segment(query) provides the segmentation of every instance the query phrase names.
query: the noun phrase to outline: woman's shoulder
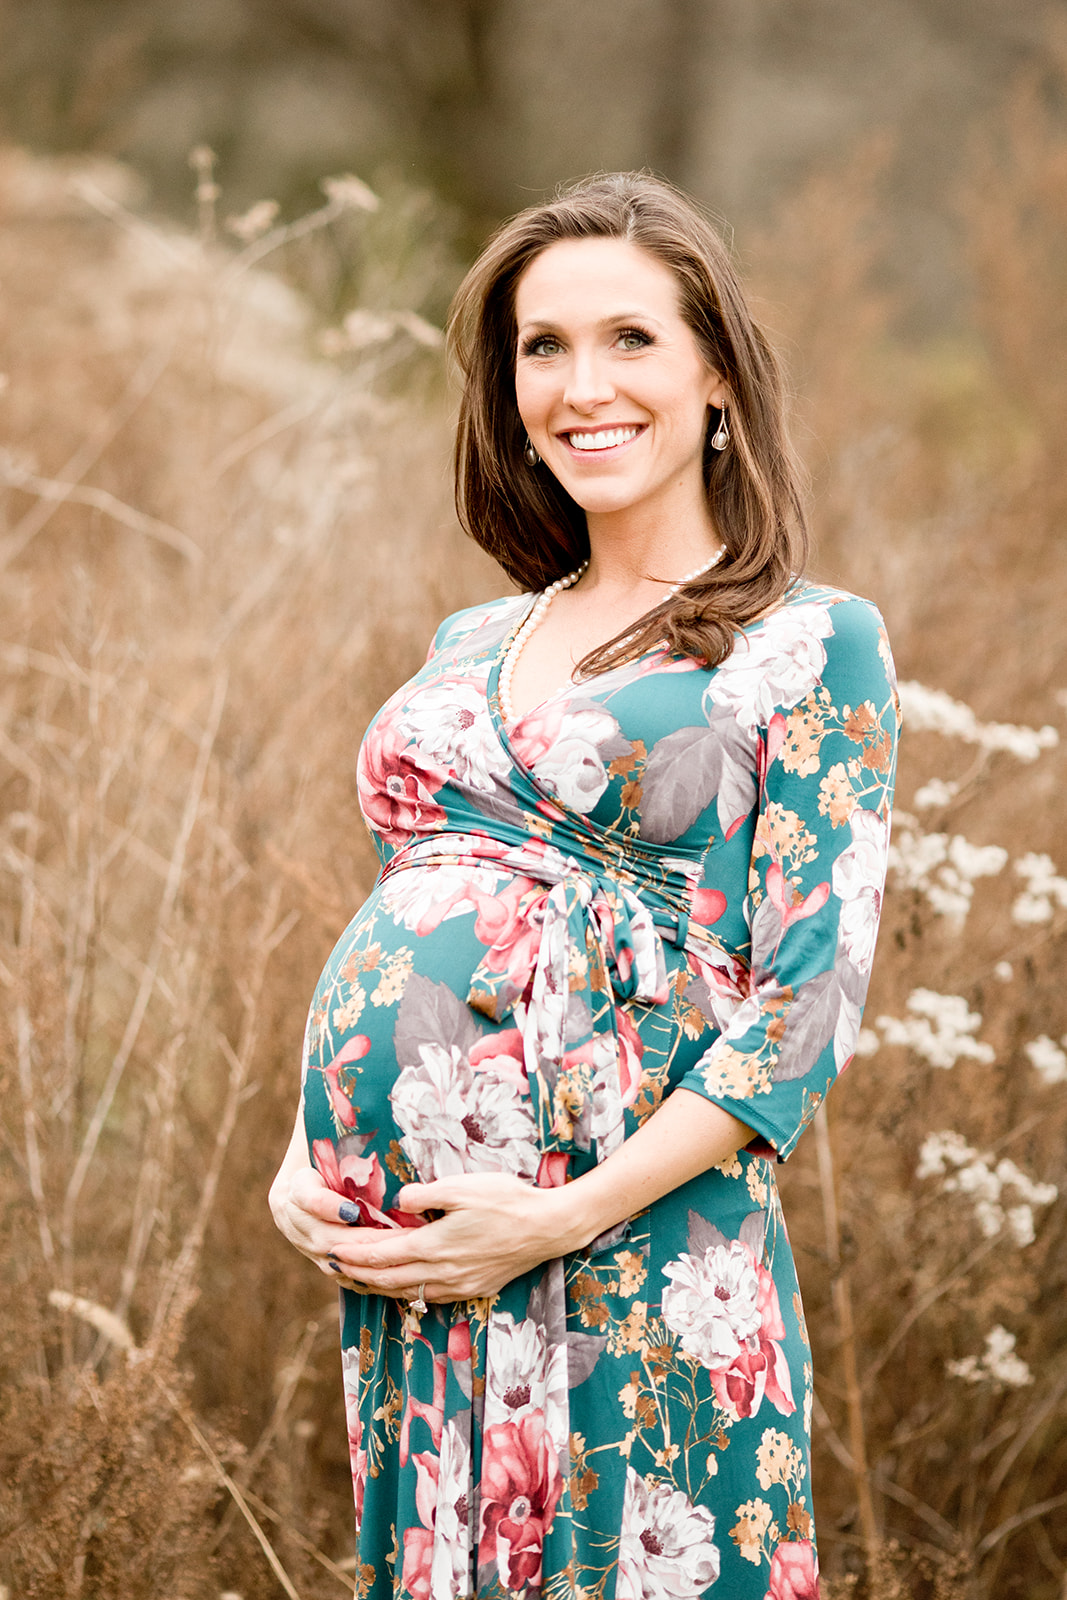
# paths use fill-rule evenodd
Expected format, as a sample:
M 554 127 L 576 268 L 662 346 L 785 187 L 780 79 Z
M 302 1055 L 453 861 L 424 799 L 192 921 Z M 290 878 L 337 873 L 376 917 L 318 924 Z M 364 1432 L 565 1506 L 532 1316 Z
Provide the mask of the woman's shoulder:
M 835 586 L 801 578 L 792 584 L 779 603 L 743 628 L 733 651 L 719 669 L 716 695 L 729 694 L 732 681 L 759 678 L 761 698 L 779 707 L 791 706 L 819 685 L 836 701 L 851 703 L 894 695 L 895 676 L 892 655 L 882 616 L 874 602 Z
M 430 649 L 430 656 L 445 648 L 454 648 L 463 644 L 471 644 L 476 648 L 489 648 L 503 638 L 529 605 L 531 596 L 527 594 L 511 594 L 463 608 L 447 616 L 436 630 Z
M 762 627 L 769 633 L 792 637 L 799 633 L 810 633 L 822 639 L 827 648 L 837 651 L 874 646 L 888 652 L 888 640 L 884 620 L 878 607 L 872 600 L 836 586 L 805 578 L 795 580 L 777 605 L 747 627 Z
M 852 616 L 861 619 L 864 615 L 881 620 L 881 614 L 876 604 L 868 598 L 834 585 L 803 576 L 794 580 L 780 602 L 780 608 L 812 607 L 831 608 L 846 607 L 834 620 Z

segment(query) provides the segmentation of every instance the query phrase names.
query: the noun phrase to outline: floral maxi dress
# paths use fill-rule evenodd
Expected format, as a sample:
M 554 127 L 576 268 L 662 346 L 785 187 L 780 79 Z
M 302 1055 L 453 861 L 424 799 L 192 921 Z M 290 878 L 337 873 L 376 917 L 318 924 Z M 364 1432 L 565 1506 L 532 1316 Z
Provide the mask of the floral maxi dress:
M 532 601 L 520 595 L 461 612 L 441 625 L 424 668 L 385 704 L 365 736 L 358 762 L 359 801 L 383 862 L 375 887 L 340 939 L 318 984 L 307 1027 L 302 1094 L 313 1164 L 374 1228 L 421 1224 L 394 1205 L 403 1184 L 474 1172 L 506 1172 L 540 1185 L 562 1185 L 606 1157 L 679 1086 L 708 1098 L 756 1130 L 750 1145 L 571 1255 L 545 1264 L 489 1298 L 414 1311 L 403 1301 L 342 1291 L 343 1368 L 358 1535 L 356 1593 L 362 1597 L 681 1600 L 713 1593 L 734 1600 L 808 1600 L 819 1593 L 807 1451 L 813 1377 L 801 1303 L 774 1175 L 854 1051 L 873 953 L 885 871 L 898 715 L 889 647 L 877 611 L 856 596 L 798 581 L 778 609 L 739 632 L 731 655 L 714 670 L 661 650 L 566 688 L 507 725 L 497 698 L 501 659 Z

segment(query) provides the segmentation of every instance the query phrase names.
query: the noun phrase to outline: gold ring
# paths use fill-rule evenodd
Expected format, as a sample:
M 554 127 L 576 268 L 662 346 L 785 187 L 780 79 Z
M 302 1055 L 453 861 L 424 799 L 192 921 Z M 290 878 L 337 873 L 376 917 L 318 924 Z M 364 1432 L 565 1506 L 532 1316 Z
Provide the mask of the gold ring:
M 424 1293 L 426 1285 L 424 1280 L 419 1286 L 416 1297 L 410 1303 L 411 1310 L 420 1315 L 425 1314 L 429 1309 L 424 1297 Z

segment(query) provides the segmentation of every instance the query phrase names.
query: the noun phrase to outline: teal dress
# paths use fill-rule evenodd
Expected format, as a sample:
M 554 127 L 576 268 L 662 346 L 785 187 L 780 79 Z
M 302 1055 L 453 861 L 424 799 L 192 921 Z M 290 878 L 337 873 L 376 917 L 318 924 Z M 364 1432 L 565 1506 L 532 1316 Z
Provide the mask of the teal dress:
M 466 1173 L 505 1172 L 539 1185 L 562 1185 L 604 1159 L 679 1086 L 712 1100 L 756 1131 L 752 1143 L 591 1243 L 514 1281 L 497 1296 L 414 1311 L 403 1301 L 342 1291 L 342 1357 L 358 1533 L 357 1594 L 365 1597 L 676 1600 L 716 1593 L 732 1600 L 805 1600 L 818 1594 L 808 1447 L 812 1384 L 810 1348 L 774 1175 L 854 1051 L 874 948 L 885 871 L 898 718 L 890 652 L 878 613 L 866 600 L 798 581 L 777 610 L 741 631 L 730 656 L 715 669 L 659 651 L 564 689 L 508 725 L 497 694 L 501 658 L 532 603 L 525 595 L 462 611 L 441 625 L 425 665 L 376 715 L 358 755 L 359 802 L 383 863 L 375 887 L 338 942 L 315 991 L 306 1034 L 303 1094 L 308 1142 L 316 1168 L 371 1228 L 421 1225 L 394 1206 L 401 1185 Z

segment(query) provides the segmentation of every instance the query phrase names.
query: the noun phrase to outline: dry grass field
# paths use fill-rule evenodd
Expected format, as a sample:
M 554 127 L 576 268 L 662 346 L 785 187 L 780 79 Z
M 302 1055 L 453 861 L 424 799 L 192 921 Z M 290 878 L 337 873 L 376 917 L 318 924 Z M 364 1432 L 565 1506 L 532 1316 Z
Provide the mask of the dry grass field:
M 346 241 L 373 238 L 380 283 L 419 282 L 418 239 L 355 181 L 327 183 L 322 211 L 286 231 L 261 209 L 229 227 L 202 158 L 199 237 L 146 221 L 120 168 L 0 153 L 0 1095 L 3 1276 L 0 1304 L 0 1578 L 10 1599 L 190 1600 L 350 1594 L 348 1473 L 332 1290 L 272 1233 L 264 1197 L 293 1114 L 303 1013 L 321 963 L 374 875 L 353 792 L 355 749 L 374 708 L 418 663 L 440 616 L 504 584 L 454 526 L 447 480 L 449 397 L 435 330 L 377 296 L 333 327 L 299 290 L 330 282 Z M 973 292 L 960 330 L 917 348 L 880 273 L 880 152 L 873 148 L 799 194 L 763 238 L 740 241 L 748 280 L 785 346 L 799 396 L 796 425 L 812 471 L 819 574 L 877 599 L 896 645 L 906 717 L 893 870 L 862 1052 L 782 1178 L 816 1355 L 816 1504 L 829 1600 L 1061 1600 L 1067 1592 L 1067 984 L 1065 505 L 1062 442 L 1067 426 L 1067 149 L 1034 87 L 1019 86 L 975 156 L 958 198 Z

